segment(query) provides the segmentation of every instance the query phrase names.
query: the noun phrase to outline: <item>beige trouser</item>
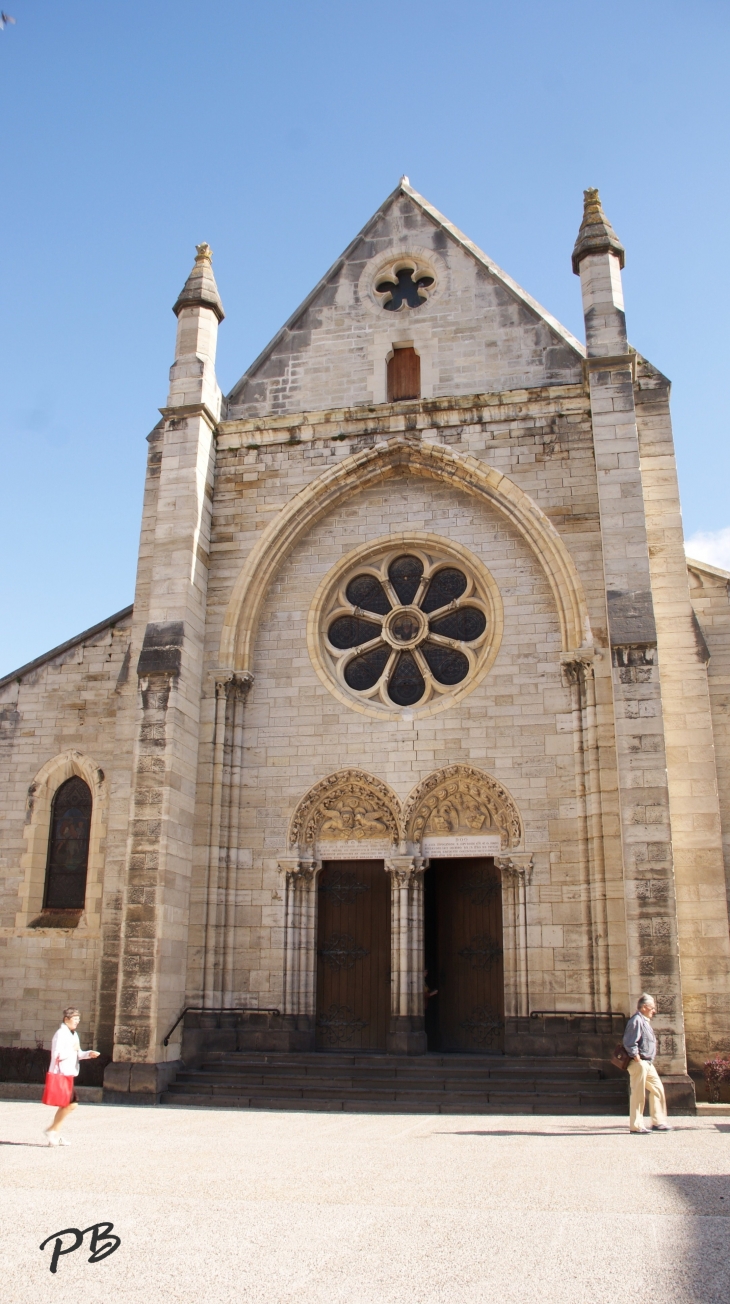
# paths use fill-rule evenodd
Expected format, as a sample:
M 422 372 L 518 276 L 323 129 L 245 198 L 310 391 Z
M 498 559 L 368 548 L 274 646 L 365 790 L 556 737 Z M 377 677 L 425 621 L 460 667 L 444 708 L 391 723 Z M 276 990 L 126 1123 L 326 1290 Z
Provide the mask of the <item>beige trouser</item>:
M 666 1106 L 665 1095 L 661 1080 L 653 1064 L 645 1060 L 632 1060 L 628 1066 L 630 1081 L 630 1131 L 637 1131 L 644 1126 L 643 1120 L 646 1091 L 648 1091 L 650 1099 L 650 1112 L 652 1124 L 666 1123 Z

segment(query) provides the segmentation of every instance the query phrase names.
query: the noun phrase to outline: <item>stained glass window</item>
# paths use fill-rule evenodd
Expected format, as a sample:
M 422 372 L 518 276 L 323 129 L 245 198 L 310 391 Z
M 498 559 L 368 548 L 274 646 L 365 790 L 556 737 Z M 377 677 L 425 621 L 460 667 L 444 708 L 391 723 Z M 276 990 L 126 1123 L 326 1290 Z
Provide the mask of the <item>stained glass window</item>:
M 83 779 L 75 775 L 59 787 L 53 800 L 47 869 L 44 908 L 53 909 L 83 909 L 85 902 L 92 800 L 91 791 Z
M 486 618 L 481 610 L 468 607 L 462 607 L 443 616 L 437 617 L 431 621 L 430 626 L 432 632 L 454 640 L 470 642 L 480 637 L 486 627 Z
M 356 657 L 348 663 L 345 673 L 345 681 L 349 686 L 357 691 L 365 691 L 371 689 L 381 677 L 389 658 L 389 649 L 381 645 L 371 651 Z
M 346 592 L 347 599 L 355 606 L 370 612 L 385 615 L 390 611 L 391 605 L 379 580 L 374 576 L 363 574 L 354 577 L 348 584 Z
M 437 571 L 430 581 L 427 592 L 421 606 L 422 610 L 427 613 L 433 612 L 457 599 L 465 592 L 467 585 L 466 576 L 461 572 L 450 566 Z
M 447 648 L 427 642 L 423 645 L 423 654 L 435 678 L 442 684 L 453 685 L 460 683 L 466 678 L 469 670 L 469 663 L 467 657 L 457 649 Z
M 424 679 L 411 653 L 405 652 L 399 655 L 395 668 L 388 682 L 388 693 L 392 701 L 401 706 L 412 706 L 423 697 L 426 687 Z
M 331 643 L 340 650 L 362 645 L 379 636 L 380 632 L 380 626 L 355 616 L 344 616 L 336 619 L 329 627 L 328 636 Z
M 423 572 L 423 564 L 417 557 L 409 556 L 402 556 L 395 559 L 388 568 L 389 579 L 401 602 L 405 605 L 412 604 L 420 584 Z

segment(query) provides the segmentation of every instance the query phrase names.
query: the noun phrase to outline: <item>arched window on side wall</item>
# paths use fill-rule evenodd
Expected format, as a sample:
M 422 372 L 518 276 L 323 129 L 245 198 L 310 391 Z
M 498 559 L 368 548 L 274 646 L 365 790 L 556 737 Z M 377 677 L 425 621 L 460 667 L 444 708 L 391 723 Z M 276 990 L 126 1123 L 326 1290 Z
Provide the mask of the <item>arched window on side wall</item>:
M 45 888 L 44 909 L 83 910 L 85 902 L 92 806 L 92 794 L 84 779 L 74 776 L 63 783 L 56 792 L 53 802 Z
M 387 396 L 388 402 L 395 402 L 401 400 L 421 398 L 420 358 L 413 347 L 395 347 L 392 356 L 387 363 Z

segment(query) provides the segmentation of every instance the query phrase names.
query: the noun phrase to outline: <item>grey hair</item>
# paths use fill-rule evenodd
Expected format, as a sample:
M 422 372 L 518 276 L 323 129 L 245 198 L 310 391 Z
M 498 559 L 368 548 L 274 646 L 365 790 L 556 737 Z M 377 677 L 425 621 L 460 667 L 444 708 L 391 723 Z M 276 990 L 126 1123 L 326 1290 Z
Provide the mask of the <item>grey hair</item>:
M 656 1002 L 654 997 L 651 994 L 644 992 L 640 996 L 637 1002 L 637 1009 L 644 1005 L 649 1004 L 656 1006 Z

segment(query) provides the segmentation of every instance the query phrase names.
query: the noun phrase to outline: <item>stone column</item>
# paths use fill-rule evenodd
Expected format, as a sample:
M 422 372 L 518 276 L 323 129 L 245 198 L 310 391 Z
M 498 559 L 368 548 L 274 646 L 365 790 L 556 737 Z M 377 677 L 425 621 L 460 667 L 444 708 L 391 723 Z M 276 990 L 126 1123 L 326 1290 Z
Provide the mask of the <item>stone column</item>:
M 570 690 L 576 775 L 577 812 L 580 823 L 579 848 L 582 925 L 579 936 L 569 933 L 564 946 L 586 951 L 586 990 L 583 997 L 586 1009 L 611 1011 L 612 994 L 608 942 L 608 915 L 603 818 L 601 798 L 594 660 L 593 648 L 568 653 L 563 660 L 563 672 Z
M 531 854 L 513 853 L 494 858 L 495 867 L 501 871 L 502 881 L 503 944 L 505 1000 L 505 1014 L 508 1019 L 527 1019 L 530 1011 L 529 975 L 527 941 L 527 890 L 532 870 L 533 858 Z
M 590 391 L 612 679 L 618 790 L 623 859 L 628 988 L 627 1000 L 632 1009 L 641 990 L 653 991 L 657 999 L 658 1063 L 662 1074 L 684 1075 L 686 1068 L 669 800 L 655 622 L 634 394 L 635 356 L 628 347 L 621 277 L 625 252 L 603 212 L 597 190 L 586 190 L 584 217 L 573 254 L 573 269 L 581 281 L 587 345 L 586 369 Z
M 213 1008 L 236 1004 L 234 979 L 237 876 L 239 867 L 238 844 L 243 757 L 243 722 L 245 702 L 253 682 L 251 673 L 240 675 L 230 672 L 215 679 L 216 707 L 213 746 L 212 808 L 205 924 L 204 1005 Z
M 312 858 L 292 858 L 279 860 L 279 868 L 285 877 L 285 921 L 283 999 L 283 1013 L 292 1033 L 297 1034 L 295 1041 L 296 1049 L 314 1048 L 316 1012 L 316 968 L 317 880 L 322 862 Z
M 424 908 L 423 877 L 427 862 L 419 857 L 398 856 L 385 860 L 385 871 L 391 876 L 391 1019 L 387 1045 L 390 1052 L 404 1054 L 420 1054 L 426 1051 L 424 988 L 425 953 L 424 946 Z

